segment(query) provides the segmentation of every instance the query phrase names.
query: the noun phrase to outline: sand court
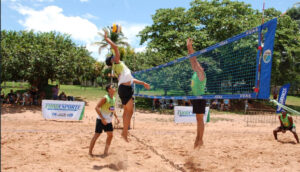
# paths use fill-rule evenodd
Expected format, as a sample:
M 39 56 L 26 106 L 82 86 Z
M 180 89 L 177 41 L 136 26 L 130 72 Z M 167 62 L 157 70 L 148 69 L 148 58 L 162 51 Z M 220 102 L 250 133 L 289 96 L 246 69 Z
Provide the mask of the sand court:
M 94 109 L 98 101 L 90 101 L 86 107 L 85 116 L 81 122 L 43 120 L 40 108 L 6 107 L 2 107 L 1 126 L 1 171 L 137 171 L 192 171 L 300 171 L 300 144 L 297 144 L 291 132 L 284 134 L 278 133 L 279 141 L 275 141 L 272 132 L 280 123 L 257 123 L 247 124 L 243 115 L 212 113 L 210 123 L 206 124 L 204 136 L 204 146 L 194 151 L 193 146 L 196 130 L 196 124 L 174 124 L 174 115 L 166 115 L 136 111 L 135 128 L 130 130 L 130 142 L 126 143 L 121 137 L 121 129 L 114 129 L 114 135 L 108 156 L 103 156 L 106 134 L 102 134 L 95 144 L 93 157 L 88 156 L 89 144 L 94 132 L 96 113 Z M 297 133 L 299 133 L 299 117 L 296 121 Z

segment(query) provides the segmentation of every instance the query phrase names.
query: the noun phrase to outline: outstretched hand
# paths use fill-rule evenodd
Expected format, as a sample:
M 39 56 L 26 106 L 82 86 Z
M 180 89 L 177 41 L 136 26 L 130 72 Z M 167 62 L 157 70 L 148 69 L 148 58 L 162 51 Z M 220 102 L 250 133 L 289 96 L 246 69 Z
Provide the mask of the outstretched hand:
M 145 82 L 144 86 L 148 91 L 150 89 L 150 85 L 146 83 Z
M 108 32 L 107 34 L 107 31 L 104 30 L 104 37 L 106 41 L 108 37 L 107 36 Z

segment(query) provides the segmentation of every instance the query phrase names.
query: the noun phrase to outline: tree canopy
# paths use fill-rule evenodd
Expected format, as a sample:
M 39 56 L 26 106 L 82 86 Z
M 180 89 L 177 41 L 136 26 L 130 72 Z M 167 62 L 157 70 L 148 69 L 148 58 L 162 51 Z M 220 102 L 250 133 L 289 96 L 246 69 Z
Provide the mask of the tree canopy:
M 61 82 L 73 81 L 74 80 L 91 79 L 94 71 L 93 66 L 95 61 L 85 47 L 79 47 L 75 45 L 68 35 L 63 35 L 53 32 L 41 32 L 35 33 L 32 31 L 9 31 L 3 30 L 1 33 L 2 40 L 1 41 L 1 53 L 2 59 L 1 68 L 1 76 L 2 80 L 26 80 L 30 83 L 40 87 L 43 85 L 47 85 L 49 79 L 53 81 L 58 80 Z
M 182 8 L 166 9 L 158 9 L 152 17 L 153 23 L 150 27 L 149 25 L 138 34 L 141 39 L 141 44 L 148 42 L 147 52 L 137 55 L 145 60 L 140 65 L 145 67 L 156 66 L 179 58 L 187 54 L 186 45 L 186 38 L 191 37 L 194 41 L 194 49 L 198 51 L 205 48 L 248 30 L 261 24 L 262 20 L 262 14 L 257 10 L 252 9 L 250 5 L 243 2 L 224 0 L 214 0 L 210 1 L 194 0 L 190 3 L 191 8 L 187 9 Z M 294 63 L 300 61 L 299 56 L 300 47 L 299 44 L 299 29 L 297 23 L 297 9 L 288 11 L 292 18 L 288 15 L 280 16 L 281 12 L 272 8 L 265 10 L 264 22 L 279 16 L 275 40 L 273 61 L 272 74 L 272 79 L 271 81 L 273 85 L 281 85 L 288 82 L 298 83 L 298 87 L 300 86 L 299 71 L 300 64 Z M 154 65 L 152 58 L 158 59 Z

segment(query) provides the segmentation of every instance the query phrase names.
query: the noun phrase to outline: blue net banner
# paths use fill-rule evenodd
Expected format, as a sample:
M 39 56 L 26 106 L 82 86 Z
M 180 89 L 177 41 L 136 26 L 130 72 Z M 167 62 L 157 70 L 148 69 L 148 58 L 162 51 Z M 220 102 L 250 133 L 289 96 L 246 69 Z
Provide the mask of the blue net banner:
M 184 57 L 175 60 L 149 69 L 138 71 L 133 74 L 135 78 L 150 83 L 151 89 L 146 91 L 141 85 L 136 85 L 135 90 L 135 96 L 140 97 L 164 99 L 269 99 L 271 72 L 273 48 L 277 22 L 276 18 L 259 26 L 202 50 L 198 51 L 191 55 Z M 207 80 L 204 94 L 200 96 L 193 95 L 191 88 L 191 77 L 194 72 L 191 67 L 189 58 L 196 56 L 198 61 L 205 70 Z

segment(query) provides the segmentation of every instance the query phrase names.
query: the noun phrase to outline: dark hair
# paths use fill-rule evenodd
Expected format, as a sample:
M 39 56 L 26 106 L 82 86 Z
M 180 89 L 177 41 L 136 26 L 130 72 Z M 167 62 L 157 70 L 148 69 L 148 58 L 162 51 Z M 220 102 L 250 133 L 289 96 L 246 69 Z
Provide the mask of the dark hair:
M 111 60 L 114 56 L 113 55 L 111 56 L 106 58 L 105 62 L 107 66 L 112 66 L 112 64 Z
M 112 86 L 112 84 L 108 84 L 107 86 L 106 84 L 106 90 L 108 93 L 108 91 Z

